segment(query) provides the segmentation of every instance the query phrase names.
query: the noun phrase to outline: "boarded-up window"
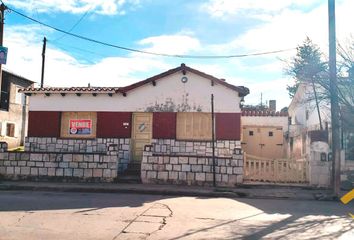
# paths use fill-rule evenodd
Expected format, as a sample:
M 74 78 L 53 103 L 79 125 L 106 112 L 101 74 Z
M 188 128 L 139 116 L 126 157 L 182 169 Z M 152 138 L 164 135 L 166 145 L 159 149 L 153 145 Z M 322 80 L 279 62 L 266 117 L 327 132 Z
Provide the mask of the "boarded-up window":
M 177 114 L 177 132 L 176 130 L 177 139 L 184 140 L 211 140 L 212 136 L 212 118 L 210 113 L 188 113 L 183 112 Z
M 64 112 L 62 113 L 61 122 L 61 137 L 66 138 L 94 138 L 96 137 L 96 133 L 97 113 L 95 112 Z
M 13 123 L 7 123 L 6 134 L 6 136 L 11 137 L 15 137 L 15 124 Z

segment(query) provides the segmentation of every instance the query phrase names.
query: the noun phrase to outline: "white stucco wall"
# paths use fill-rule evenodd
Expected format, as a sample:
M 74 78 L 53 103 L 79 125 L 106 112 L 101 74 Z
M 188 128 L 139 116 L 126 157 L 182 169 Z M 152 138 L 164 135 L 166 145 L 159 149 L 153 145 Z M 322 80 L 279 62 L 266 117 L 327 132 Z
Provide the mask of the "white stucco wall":
M 211 94 L 214 93 L 215 112 L 241 112 L 239 107 L 240 99 L 238 92 L 232 90 L 222 85 L 215 84 L 212 87 L 211 81 L 193 73 L 187 72 L 188 82 L 183 84 L 181 81 L 182 73 L 176 73 L 156 81 L 156 87 L 150 83 L 135 89 L 128 92 L 126 98 L 119 93 L 115 94 L 111 97 L 106 94 L 99 94 L 95 97 L 90 94 L 83 94 L 79 97 L 74 94 L 67 94 L 64 97 L 59 94 L 52 94 L 48 97 L 43 94 L 33 94 L 30 98 L 30 111 L 145 111 L 147 107 L 165 103 L 167 101 L 172 102 L 176 105 L 187 102 L 191 109 L 190 111 L 197 111 L 198 107 L 203 112 L 211 112 Z
M 282 127 L 284 132 L 288 130 L 288 117 L 286 116 L 280 116 L 276 117 L 268 116 L 242 116 L 241 118 L 241 122 L 242 126 L 259 126 L 278 127 Z
M 314 100 L 309 102 L 305 100 L 308 99 L 310 94 L 312 95 L 313 91 L 312 86 L 301 84 L 299 88 L 290 105 L 288 111 L 289 115 L 292 119 L 292 124 L 301 125 L 305 128 L 309 130 L 319 130 L 319 119 L 315 101 Z M 325 103 L 321 102 L 320 105 L 320 112 L 322 123 L 326 122 L 330 122 L 330 108 Z M 306 119 L 306 111 L 308 111 L 308 119 Z M 319 91 L 319 89 L 316 90 Z

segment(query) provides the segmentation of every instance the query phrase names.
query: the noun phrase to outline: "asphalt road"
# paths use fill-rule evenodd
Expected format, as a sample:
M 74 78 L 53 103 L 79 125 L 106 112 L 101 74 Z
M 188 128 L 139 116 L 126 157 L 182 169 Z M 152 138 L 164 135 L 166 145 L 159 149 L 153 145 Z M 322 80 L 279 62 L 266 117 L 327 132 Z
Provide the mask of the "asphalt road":
M 131 194 L 70 193 L 56 192 L 0 191 L 0 239 L 37 239 L 164 239 L 354 239 L 354 219 L 350 218 L 348 213 L 354 213 L 354 203 L 346 205 L 337 202 L 249 199 L 174 197 L 153 195 Z

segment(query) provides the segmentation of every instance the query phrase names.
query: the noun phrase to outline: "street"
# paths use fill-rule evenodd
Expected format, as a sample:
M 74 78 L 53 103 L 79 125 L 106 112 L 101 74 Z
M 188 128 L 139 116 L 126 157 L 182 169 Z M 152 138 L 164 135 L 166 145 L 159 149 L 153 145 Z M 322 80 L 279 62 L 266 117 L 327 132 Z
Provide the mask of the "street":
M 354 239 L 354 223 L 347 213 L 354 213 L 353 202 L 345 206 L 341 202 L 250 199 L 241 198 L 235 199 L 221 198 L 176 197 L 153 195 L 130 194 L 86 193 L 12 191 L 0 191 L 0 240 L 17 239 L 121 239 Z

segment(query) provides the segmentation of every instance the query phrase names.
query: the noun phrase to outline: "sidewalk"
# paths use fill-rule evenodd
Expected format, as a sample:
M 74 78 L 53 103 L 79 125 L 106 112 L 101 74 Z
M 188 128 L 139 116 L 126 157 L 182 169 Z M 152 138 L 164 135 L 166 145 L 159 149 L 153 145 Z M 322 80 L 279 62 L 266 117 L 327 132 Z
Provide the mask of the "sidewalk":
M 120 183 L 71 183 L 49 182 L 33 182 L 11 181 L 2 181 L 0 184 L 0 191 L 15 190 L 46 191 L 77 192 L 108 193 L 125 193 L 150 194 L 180 196 L 216 197 L 241 198 L 277 199 L 311 200 L 318 200 L 322 196 L 326 196 L 330 195 L 331 190 L 321 189 L 314 189 L 299 187 L 294 187 L 267 185 L 244 185 L 233 188 L 225 188 L 219 187 L 215 188 L 209 187 L 187 186 L 165 185 L 140 184 Z

